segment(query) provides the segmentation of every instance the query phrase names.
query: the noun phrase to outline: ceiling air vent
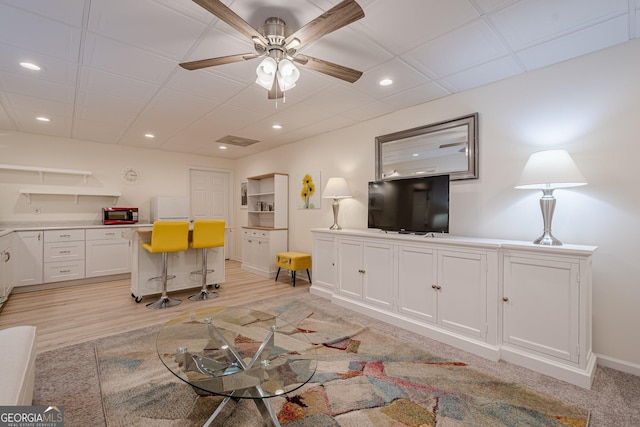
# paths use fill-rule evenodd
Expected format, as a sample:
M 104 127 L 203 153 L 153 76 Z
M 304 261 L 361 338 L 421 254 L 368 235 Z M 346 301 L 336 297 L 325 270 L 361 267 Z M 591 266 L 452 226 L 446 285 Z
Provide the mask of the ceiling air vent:
M 261 141 L 230 135 L 228 135 L 216 141 L 221 143 L 243 147 L 247 147 Z

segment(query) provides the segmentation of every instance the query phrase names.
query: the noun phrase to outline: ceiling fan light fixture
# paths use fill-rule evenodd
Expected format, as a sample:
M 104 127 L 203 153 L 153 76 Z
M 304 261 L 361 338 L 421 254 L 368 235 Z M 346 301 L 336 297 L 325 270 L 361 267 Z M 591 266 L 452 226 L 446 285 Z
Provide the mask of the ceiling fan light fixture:
M 286 59 L 283 59 L 277 64 L 278 66 L 276 75 L 278 79 L 278 83 L 282 91 L 285 91 L 294 87 L 295 87 L 296 83 L 300 76 L 300 72 L 290 60 Z
M 274 59 L 270 57 L 267 57 L 260 63 L 256 70 L 257 78 L 256 83 L 262 87 L 268 90 L 272 88 L 278 65 Z

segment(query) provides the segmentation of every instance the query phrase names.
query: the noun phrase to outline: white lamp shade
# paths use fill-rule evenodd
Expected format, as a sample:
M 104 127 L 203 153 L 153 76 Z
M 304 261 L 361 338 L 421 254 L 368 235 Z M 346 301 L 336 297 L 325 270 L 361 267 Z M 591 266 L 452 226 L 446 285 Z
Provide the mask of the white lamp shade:
M 332 177 L 328 180 L 323 193 L 323 198 L 339 199 L 352 197 L 349 188 L 345 179 L 341 177 Z
M 257 78 L 256 83 L 267 90 L 271 90 L 276 75 L 277 65 L 276 60 L 270 57 L 267 57 L 260 63 L 256 70 Z
M 285 91 L 294 87 L 295 87 L 296 83 L 300 76 L 300 72 L 290 60 L 286 59 L 282 59 L 278 64 L 277 75 L 279 85 L 282 91 Z
M 579 186 L 587 184 L 586 180 L 566 150 L 550 150 L 533 153 L 529 158 L 515 187 L 518 189 L 550 189 L 572 187 Z

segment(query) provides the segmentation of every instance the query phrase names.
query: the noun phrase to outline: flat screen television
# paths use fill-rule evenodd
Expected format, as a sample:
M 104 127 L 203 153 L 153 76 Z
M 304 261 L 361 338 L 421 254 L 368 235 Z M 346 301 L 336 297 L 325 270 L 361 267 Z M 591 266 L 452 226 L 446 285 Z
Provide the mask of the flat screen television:
M 382 181 L 369 182 L 368 191 L 368 227 L 388 231 L 422 234 L 430 232 L 448 233 L 449 223 L 449 174 L 423 177 Z

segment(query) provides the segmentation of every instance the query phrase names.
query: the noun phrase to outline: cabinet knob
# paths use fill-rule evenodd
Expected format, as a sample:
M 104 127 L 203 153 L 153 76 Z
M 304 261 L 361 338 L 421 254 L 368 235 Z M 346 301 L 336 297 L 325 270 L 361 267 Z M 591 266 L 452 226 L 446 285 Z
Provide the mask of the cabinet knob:
M 436 284 L 432 285 L 432 288 L 436 290 L 440 290 L 441 288 L 441 286 Z
M 508 297 L 504 297 L 501 299 L 505 302 L 508 302 L 509 300 L 509 298 Z
M 359 269 L 358 272 L 362 274 L 366 273 L 365 272 L 365 270 L 361 269 Z

